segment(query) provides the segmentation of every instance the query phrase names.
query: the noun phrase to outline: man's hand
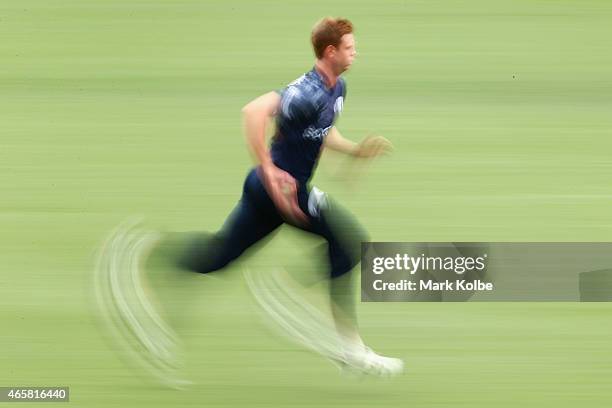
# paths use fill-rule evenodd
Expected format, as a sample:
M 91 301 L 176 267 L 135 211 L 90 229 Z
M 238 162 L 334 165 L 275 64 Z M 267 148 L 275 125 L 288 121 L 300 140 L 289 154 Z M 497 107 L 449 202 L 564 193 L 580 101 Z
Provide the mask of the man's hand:
M 300 208 L 298 203 L 297 194 L 297 182 L 290 174 L 272 164 L 268 164 L 260 167 L 260 172 L 263 183 L 270 197 L 283 218 L 293 224 L 303 226 L 308 224 L 308 218 Z
M 375 136 L 368 136 L 358 144 L 355 147 L 353 151 L 353 156 L 361 158 L 370 158 L 382 155 L 389 153 L 392 149 L 392 145 L 389 140 L 381 136 L 373 135 Z

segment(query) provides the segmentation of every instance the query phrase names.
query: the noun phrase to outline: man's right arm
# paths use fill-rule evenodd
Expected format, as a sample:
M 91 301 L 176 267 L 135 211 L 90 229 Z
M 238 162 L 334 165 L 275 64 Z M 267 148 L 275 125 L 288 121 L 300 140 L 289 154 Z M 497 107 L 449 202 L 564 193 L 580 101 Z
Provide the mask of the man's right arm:
M 275 92 L 269 92 L 253 100 L 243 107 L 242 111 L 244 123 L 245 134 L 248 145 L 257 162 L 260 163 L 263 169 L 267 169 L 273 164 L 268 150 L 266 146 L 265 137 L 266 126 L 270 117 L 275 116 L 280 105 L 281 97 Z
M 248 145 L 257 162 L 261 165 L 261 175 L 262 181 L 270 197 L 283 217 L 293 223 L 302 225 L 307 223 L 308 219 L 299 207 L 297 199 L 297 184 L 294 178 L 288 173 L 280 169 L 273 164 L 270 154 L 266 145 L 265 132 L 269 118 L 277 114 L 281 101 L 280 95 L 275 92 L 269 92 L 255 99 L 244 106 L 242 110 L 245 133 Z

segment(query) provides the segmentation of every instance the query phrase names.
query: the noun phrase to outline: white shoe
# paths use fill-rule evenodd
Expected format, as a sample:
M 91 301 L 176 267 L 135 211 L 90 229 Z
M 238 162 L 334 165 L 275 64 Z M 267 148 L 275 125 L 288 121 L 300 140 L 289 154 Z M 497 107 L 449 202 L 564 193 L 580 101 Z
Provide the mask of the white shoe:
M 383 356 L 378 354 L 368 347 L 362 345 L 345 352 L 344 363 L 348 369 L 365 374 L 381 376 L 395 376 L 403 373 L 404 367 L 404 363 L 401 359 Z

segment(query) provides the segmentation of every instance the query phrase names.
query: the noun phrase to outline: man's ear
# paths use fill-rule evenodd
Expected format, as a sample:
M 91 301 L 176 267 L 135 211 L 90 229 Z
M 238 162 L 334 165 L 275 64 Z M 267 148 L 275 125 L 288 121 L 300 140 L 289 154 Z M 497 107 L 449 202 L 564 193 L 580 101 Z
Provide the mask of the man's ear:
M 335 55 L 335 54 L 337 50 L 333 45 L 329 45 L 325 48 L 324 55 L 328 55 L 332 56 Z

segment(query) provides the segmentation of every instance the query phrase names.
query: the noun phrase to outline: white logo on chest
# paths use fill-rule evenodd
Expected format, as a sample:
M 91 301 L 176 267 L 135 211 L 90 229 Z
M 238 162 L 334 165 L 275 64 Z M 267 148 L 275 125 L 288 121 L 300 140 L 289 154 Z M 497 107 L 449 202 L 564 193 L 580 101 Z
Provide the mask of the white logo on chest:
M 323 128 L 316 128 L 313 126 L 308 126 L 303 133 L 303 137 L 307 139 L 316 140 L 320 140 L 324 138 L 327 134 L 332 126 L 330 126 Z

